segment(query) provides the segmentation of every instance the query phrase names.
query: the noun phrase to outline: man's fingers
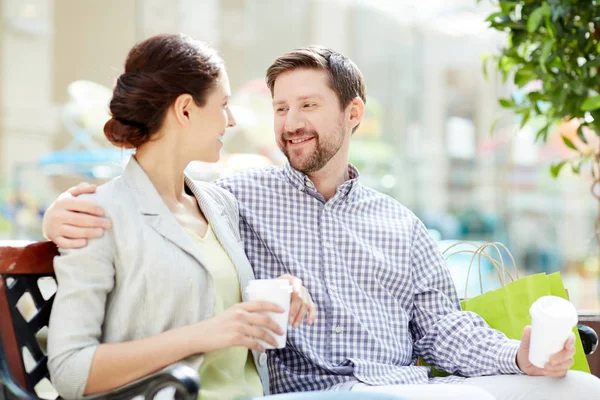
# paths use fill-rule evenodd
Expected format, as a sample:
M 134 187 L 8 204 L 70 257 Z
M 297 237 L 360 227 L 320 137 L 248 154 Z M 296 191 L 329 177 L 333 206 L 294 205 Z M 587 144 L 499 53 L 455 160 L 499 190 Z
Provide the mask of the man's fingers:
M 104 216 L 104 209 L 101 207 L 89 201 L 82 199 L 74 197 L 66 197 L 60 200 L 60 208 L 65 210 L 72 211 L 100 216 Z
M 564 368 L 566 369 L 554 370 L 546 370 L 545 372 L 545 376 L 554 377 L 558 378 L 563 377 L 567 374 L 568 370 L 568 369 Z
M 315 321 L 317 316 L 317 311 L 316 306 L 312 301 L 311 304 L 309 314 L 309 316 L 307 320 L 307 324 L 310 326 L 314 324 Z
M 106 218 L 101 217 L 78 212 L 65 212 L 63 222 L 70 225 L 82 228 L 94 228 L 109 229 L 111 226 L 111 221 Z
M 54 242 L 59 248 L 68 249 L 84 248 L 87 244 L 87 240 L 85 239 L 73 239 L 67 238 L 63 236 L 58 236 L 54 241 Z
M 565 344 L 565 345 L 564 349 L 568 351 L 575 351 L 575 334 L 572 332 L 571 332 Z
M 574 344 L 574 338 L 569 338 L 565 344 L 564 349 L 559 352 L 551 356 L 547 363 L 550 365 L 555 365 L 560 364 L 567 360 L 572 359 L 575 353 Z
M 84 239 L 99 238 L 103 236 L 104 230 L 100 228 L 81 228 L 76 226 L 68 225 L 62 225 L 60 235 L 67 238 L 78 239 Z
M 528 350 L 530 346 L 531 328 L 531 326 L 526 326 L 524 329 L 521 341 L 520 347 L 525 350 Z
M 303 319 L 304 319 L 310 308 L 310 305 L 307 303 L 303 303 L 301 308 L 295 319 L 293 323 L 293 327 L 296 328 L 300 325 Z
M 81 183 L 76 186 L 72 187 L 67 190 L 71 195 L 76 196 L 83 194 L 86 194 L 95 193 L 97 188 L 96 185 L 92 185 L 86 182 L 82 183 Z
M 292 301 L 290 305 L 290 309 L 288 321 L 291 324 L 293 324 L 302 308 L 302 299 L 294 293 L 292 299 Z
M 573 356 L 572 356 L 562 360 L 561 361 L 555 362 L 550 361 L 545 365 L 545 369 L 550 370 L 564 370 L 568 369 L 574 364 L 574 360 Z

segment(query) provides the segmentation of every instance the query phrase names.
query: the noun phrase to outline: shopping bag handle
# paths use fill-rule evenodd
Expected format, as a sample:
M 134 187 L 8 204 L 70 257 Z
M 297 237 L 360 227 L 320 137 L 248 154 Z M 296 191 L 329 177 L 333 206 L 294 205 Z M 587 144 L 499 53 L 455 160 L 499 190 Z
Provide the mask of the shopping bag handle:
M 445 255 L 450 249 L 460 245 L 468 245 L 474 248 L 476 250 L 462 250 L 456 251 L 447 256 L 446 260 L 457 254 L 466 253 L 473 254 L 469 265 L 465 287 L 464 298 L 468 297 L 467 296 L 468 285 L 473 263 L 476 257 L 478 257 L 478 269 L 480 289 L 480 293 L 483 294 L 483 287 L 481 271 L 481 258 L 482 256 L 488 259 L 494 267 L 497 273 L 500 282 L 503 287 L 505 285 L 504 276 L 508 276 L 510 278 L 511 282 L 515 280 L 511 274 L 505 266 L 504 261 L 500 247 L 501 247 L 506 251 L 510 258 L 515 272 L 516 279 L 519 279 L 519 273 L 514 258 L 509 250 L 504 244 L 497 242 L 486 243 L 480 246 L 470 242 L 461 241 L 454 244 L 443 251 L 441 255 Z M 501 261 L 499 262 L 492 258 L 486 251 L 489 246 L 495 248 Z

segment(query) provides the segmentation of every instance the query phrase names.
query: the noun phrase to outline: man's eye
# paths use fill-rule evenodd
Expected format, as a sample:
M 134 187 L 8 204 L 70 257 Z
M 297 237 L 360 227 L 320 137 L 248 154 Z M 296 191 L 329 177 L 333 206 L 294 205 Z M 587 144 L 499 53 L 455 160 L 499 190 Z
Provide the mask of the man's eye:
M 313 107 L 317 105 L 314 103 L 308 103 L 304 105 L 306 106 L 304 107 Z

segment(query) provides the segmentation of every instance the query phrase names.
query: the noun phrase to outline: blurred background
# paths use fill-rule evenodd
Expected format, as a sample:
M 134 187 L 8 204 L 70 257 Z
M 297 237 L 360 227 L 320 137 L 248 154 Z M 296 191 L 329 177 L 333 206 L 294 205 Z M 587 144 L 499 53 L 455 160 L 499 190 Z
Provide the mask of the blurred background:
M 46 207 L 64 190 L 81 181 L 101 183 L 117 175 L 130 153 L 111 147 L 102 133 L 113 83 L 122 71 L 125 56 L 134 43 L 157 33 L 183 32 L 216 46 L 226 60 L 233 92 L 232 107 L 239 125 L 227 134 L 222 161 L 217 165 L 192 164 L 188 172 L 198 179 L 212 179 L 249 168 L 284 163 L 273 138 L 270 97 L 263 76 L 273 59 L 291 49 L 308 44 L 320 44 L 332 47 L 353 59 L 364 73 L 368 88 L 367 116 L 352 140 L 351 162 L 359 168 L 363 183 L 386 193 L 413 210 L 424 221 L 443 249 L 459 241 L 504 243 L 510 249 L 522 274 L 560 271 L 574 303 L 580 311 L 600 312 L 600 250 L 593 234 L 599 202 L 590 193 L 592 178 L 563 172 L 557 180 L 551 177 L 549 166 L 569 152 L 559 137 L 544 144 L 533 142 L 540 123 L 533 119 L 521 129 L 520 118 L 498 106 L 498 99 L 516 91 L 492 67 L 486 80 L 482 71 L 482 55 L 497 51 L 507 38 L 489 29 L 485 19 L 494 6 L 485 0 L 479 4 L 471 0 L 4 0 L 0 0 L 0 239 L 41 239 L 41 218 Z M 474 272 L 470 285 L 465 282 L 470 256 L 452 256 L 449 264 L 461 296 L 479 293 L 479 280 Z M 483 290 L 498 285 L 489 262 L 483 264 Z

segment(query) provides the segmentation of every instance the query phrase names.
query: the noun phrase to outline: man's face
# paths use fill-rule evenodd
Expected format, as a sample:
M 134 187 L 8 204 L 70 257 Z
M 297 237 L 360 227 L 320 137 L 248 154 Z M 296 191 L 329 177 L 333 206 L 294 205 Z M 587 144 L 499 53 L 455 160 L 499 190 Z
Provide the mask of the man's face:
M 338 98 L 333 90 L 327 85 L 327 75 L 325 71 L 310 69 L 298 69 L 281 74 L 275 81 L 273 91 L 273 101 L 275 133 L 278 145 L 285 155 L 293 168 L 307 174 L 320 170 L 336 155 L 342 146 L 345 138 L 349 134 L 345 128 L 345 111 L 341 110 Z

